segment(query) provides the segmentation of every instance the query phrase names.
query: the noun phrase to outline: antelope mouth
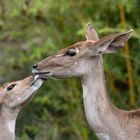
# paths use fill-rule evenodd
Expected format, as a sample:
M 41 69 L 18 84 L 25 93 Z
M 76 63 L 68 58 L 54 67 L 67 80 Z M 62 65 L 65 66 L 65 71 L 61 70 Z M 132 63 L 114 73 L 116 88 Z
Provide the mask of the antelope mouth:
M 44 72 L 34 71 L 32 71 L 34 77 L 37 76 L 37 79 L 36 77 L 34 81 L 38 80 L 36 79 L 48 80 L 48 78 L 52 76 L 52 73 L 48 71 Z
M 47 75 L 51 73 L 52 72 L 36 72 L 33 74 L 38 75 Z
M 36 70 L 34 70 L 33 68 L 32 73 L 34 77 L 37 76 L 39 77 L 37 79 L 47 80 L 50 79 L 65 79 L 67 76 L 64 74 L 56 73 L 58 72 L 53 73 L 48 71 L 40 72 Z

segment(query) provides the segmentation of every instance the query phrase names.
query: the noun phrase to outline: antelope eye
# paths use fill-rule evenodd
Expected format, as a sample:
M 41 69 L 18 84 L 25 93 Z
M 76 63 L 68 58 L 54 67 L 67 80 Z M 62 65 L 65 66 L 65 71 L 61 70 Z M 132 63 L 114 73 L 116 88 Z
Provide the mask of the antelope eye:
M 16 85 L 17 84 L 13 84 L 7 87 L 7 91 L 9 91 L 13 89 Z
M 69 50 L 70 51 L 66 51 L 64 55 L 65 56 L 71 56 L 71 57 L 76 55 L 77 53 L 75 51 Z

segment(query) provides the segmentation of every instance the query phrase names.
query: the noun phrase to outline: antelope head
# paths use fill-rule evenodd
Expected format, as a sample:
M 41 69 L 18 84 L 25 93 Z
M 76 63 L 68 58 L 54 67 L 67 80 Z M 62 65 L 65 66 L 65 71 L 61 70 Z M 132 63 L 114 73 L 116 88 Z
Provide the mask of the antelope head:
M 35 78 L 32 76 L 31 76 L 19 81 L 15 81 L 10 83 L 7 83 L 0 87 L 0 105 L 6 107 L 6 108 L 15 109 L 15 108 L 20 109 L 33 97 L 34 93 L 38 90 L 42 83 L 42 80 L 38 79 L 38 77 L 36 74 Z
M 34 75 L 39 74 L 41 78 L 53 77 L 58 78 L 65 78 L 74 76 L 78 76 L 81 77 L 87 74 L 90 70 L 92 68 L 91 65 L 95 65 L 96 68 L 96 59 L 101 58 L 102 54 L 109 53 L 113 53 L 122 48 L 127 41 L 130 37 L 133 30 L 133 29 L 130 30 L 126 32 L 112 34 L 103 38 L 99 39 L 97 33 L 92 24 L 93 23 L 88 23 L 86 29 L 86 40 L 84 41 L 79 42 L 69 47 L 64 49 L 49 57 L 34 65 L 33 67 L 33 71 L 32 71 Z

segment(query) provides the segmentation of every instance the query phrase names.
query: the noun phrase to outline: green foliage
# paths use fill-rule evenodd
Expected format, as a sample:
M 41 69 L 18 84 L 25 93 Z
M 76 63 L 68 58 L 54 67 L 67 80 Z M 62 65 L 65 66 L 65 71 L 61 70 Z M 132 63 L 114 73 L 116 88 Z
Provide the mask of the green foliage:
M 126 23 L 126 29 L 134 28 L 134 33 L 129 42 L 132 66 L 134 70 L 132 74 L 135 86 L 135 93 L 136 101 L 135 106 L 131 106 L 129 102 L 129 92 L 128 77 L 126 68 L 126 64 L 123 51 L 115 54 L 104 56 L 104 62 L 106 75 L 111 99 L 114 104 L 120 108 L 127 109 L 137 108 L 140 103 L 140 75 L 140 54 L 138 53 L 140 49 L 140 19 L 139 21 L 140 10 L 139 6 L 140 2 L 139 0 L 121 0 L 117 1 L 111 0 L 88 0 L 88 2 L 84 0 L 75 1 L 73 0 L 69 1 L 63 0 L 39 0 L 35 1 L 31 0 L 23 0 L 21 1 L 17 0 L 7 1 L 1 0 L 0 5 L 0 64 L 0 80 L 1 84 L 7 82 L 23 78 L 31 74 L 32 65 L 42 59 L 62 48 L 66 47 L 81 40 L 85 40 L 84 32 L 84 28 L 87 22 L 92 20 L 100 36 L 103 36 L 116 31 L 123 31 L 120 18 L 120 12 L 118 7 L 121 3 L 125 5 Z M 63 81 L 51 80 L 44 84 L 37 94 L 33 101 L 21 112 L 18 118 L 16 133 L 17 131 L 18 140 L 82 140 L 96 139 L 96 137 L 90 129 L 85 118 L 83 106 L 81 85 L 79 79 L 75 78 Z

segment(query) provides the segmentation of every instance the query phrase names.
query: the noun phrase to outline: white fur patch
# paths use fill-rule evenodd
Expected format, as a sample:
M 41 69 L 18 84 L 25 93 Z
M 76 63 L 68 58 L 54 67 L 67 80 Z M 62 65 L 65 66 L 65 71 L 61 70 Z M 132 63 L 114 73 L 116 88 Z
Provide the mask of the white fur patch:
M 77 60 L 74 64 L 75 65 L 79 64 L 78 63 Z
M 77 48 L 73 49 L 68 50 L 70 51 L 76 51 L 74 52 L 79 53 L 79 49 Z M 65 55 L 63 54 L 59 54 L 55 55 L 55 57 L 59 57 Z
M 92 85 L 92 88 L 90 88 L 84 84 L 82 84 L 83 89 L 83 93 L 84 105 L 86 116 L 88 122 L 91 128 L 93 128 L 93 129 L 97 126 L 101 127 L 103 125 L 100 119 L 100 117 L 98 107 L 96 100 L 97 101 L 96 93 L 97 91 Z M 94 94 L 91 93 L 93 92 Z
M 59 57 L 65 55 L 63 54 L 57 54 L 59 55 L 55 55 L 55 57 Z
M 76 49 L 76 53 L 79 53 L 79 49 L 77 47 Z
M 18 97 L 19 102 L 21 99 L 21 97 Z
M 85 98 L 88 94 L 88 89 L 85 85 L 84 87 L 84 83 L 82 86 L 83 86 L 83 98 Z
M 13 121 L 8 122 L 8 128 L 10 132 L 14 134 L 15 132 L 15 120 L 11 120 Z
M 36 89 L 40 88 L 41 84 L 42 86 L 43 80 L 39 79 L 37 80 L 36 80 L 34 84 L 33 84 L 31 88 L 33 89 L 31 90 L 38 90 Z
M 35 69 L 32 69 L 32 73 L 36 73 L 37 71 L 37 73 L 39 72 Z

